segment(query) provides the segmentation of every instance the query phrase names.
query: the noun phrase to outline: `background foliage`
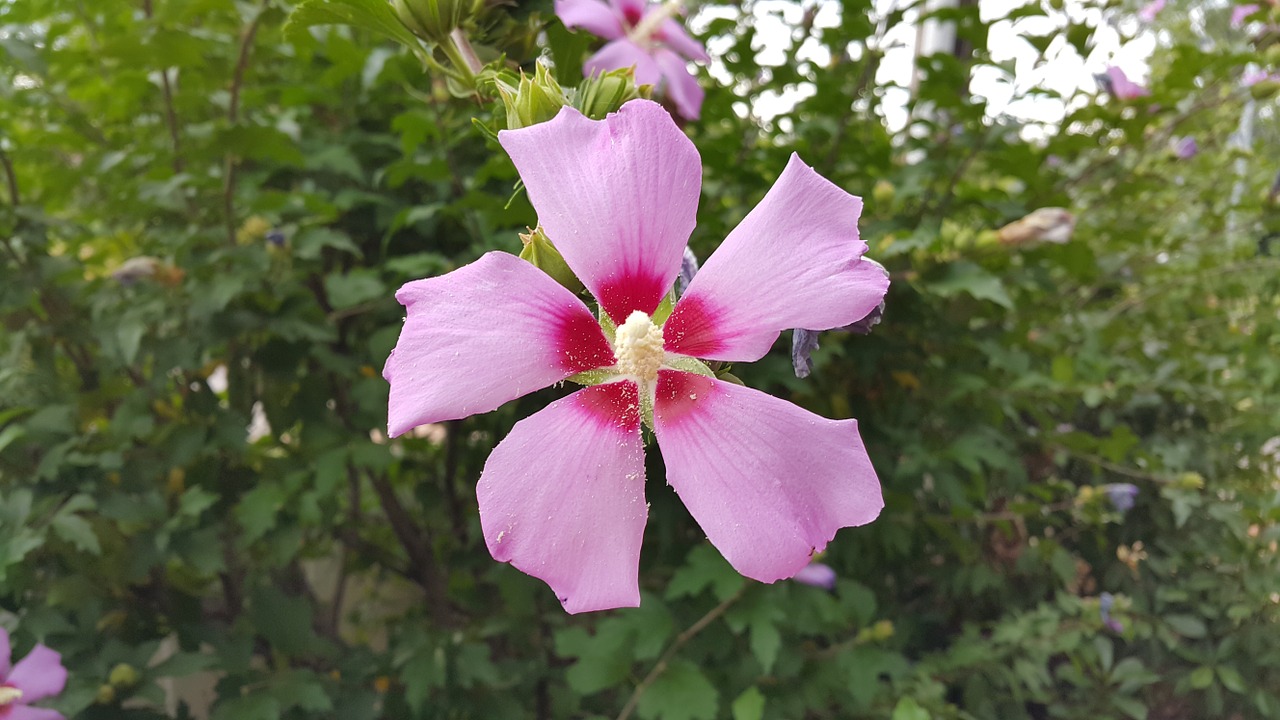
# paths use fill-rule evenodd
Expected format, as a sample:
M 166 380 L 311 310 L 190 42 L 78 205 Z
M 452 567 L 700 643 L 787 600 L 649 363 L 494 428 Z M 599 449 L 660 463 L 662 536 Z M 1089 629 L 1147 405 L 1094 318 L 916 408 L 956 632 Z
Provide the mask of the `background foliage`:
M 719 64 L 699 121 L 685 127 L 704 157 L 704 190 L 693 248 L 704 257 L 763 194 L 793 151 L 866 201 L 861 233 L 894 276 L 885 321 L 869 336 L 824 334 L 811 378 L 795 379 L 786 347 L 735 374 L 829 417 L 857 417 L 885 487 L 887 510 L 871 527 L 843 531 L 823 559 L 840 573 L 833 593 L 786 581 L 769 587 L 742 580 L 718 557 L 664 483 L 660 455 L 649 453 L 650 521 L 642 563 L 643 607 L 570 618 L 543 584 L 489 558 L 481 539 L 472 488 L 487 453 L 513 423 L 560 390 L 394 442 L 384 439 L 387 388 L 378 374 L 403 318 L 391 294 L 404 281 L 453 269 L 494 248 L 515 252 L 533 214 L 503 153 L 471 124 L 503 122 L 377 33 L 337 25 L 284 33 L 285 0 L 24 0 L 0 4 L 0 142 L 4 281 L 0 286 L 0 618 L 21 653 L 39 640 L 61 651 L 72 678 L 55 706 L 73 718 L 608 718 L 632 710 L 638 718 L 1280 718 L 1280 579 L 1276 428 L 1280 426 L 1280 267 L 1276 194 L 1268 195 L 1280 140 L 1268 86 L 1242 89 L 1241 72 L 1275 54 L 1273 31 L 1228 28 L 1229 6 L 1171 6 L 1159 16 L 1149 99 L 1128 103 L 1076 94 L 1059 133 L 1021 125 L 963 89 L 976 66 L 995 68 L 987 41 L 993 19 L 971 4 L 943 11 L 973 52 L 922 57 L 908 124 L 899 130 L 882 120 L 892 89 L 876 80 L 888 30 L 917 16 L 912 6 L 877 12 L 868 0 L 839 0 L 834 27 L 817 26 L 810 11 L 788 37 L 767 40 L 785 62 L 762 67 L 756 14 L 782 11 L 763 2 L 725 3 L 703 31 Z M 572 83 L 587 40 L 559 29 L 547 1 L 488 9 L 472 34 L 480 49 L 531 69 L 544 23 L 562 82 Z M 1061 29 L 1025 39 L 1042 51 L 1067 44 L 1087 53 L 1101 17 L 1135 33 L 1134 6 L 1083 14 L 1033 0 L 1010 17 L 1055 17 Z M 1042 206 L 1070 207 L 1079 223 L 1069 244 L 1000 243 L 993 230 Z M 743 99 L 806 83 L 817 92 L 776 118 L 760 119 Z M 1123 513 L 1110 498 L 1120 482 L 1137 485 L 1137 506 Z M 1200 154 L 1182 161 L 1169 148 L 1174 135 L 1195 137 Z M 1253 119 L 1253 148 L 1229 140 L 1245 113 Z M 828 50 L 829 64 L 797 54 L 804 43 Z

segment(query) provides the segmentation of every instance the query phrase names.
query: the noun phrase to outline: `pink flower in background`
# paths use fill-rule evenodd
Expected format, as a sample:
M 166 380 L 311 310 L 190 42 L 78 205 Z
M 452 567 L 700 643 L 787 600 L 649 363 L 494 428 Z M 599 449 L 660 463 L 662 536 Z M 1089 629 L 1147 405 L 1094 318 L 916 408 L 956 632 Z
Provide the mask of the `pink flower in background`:
M 547 582 L 570 613 L 639 605 L 638 564 L 647 512 L 642 424 L 652 426 L 671 485 L 712 543 L 740 573 L 766 583 L 793 576 L 843 528 L 875 520 L 883 505 L 879 483 L 853 420 L 828 420 L 765 393 L 717 379 L 696 358 L 746 363 L 763 357 L 787 327 L 828 329 L 854 323 L 880 305 L 889 281 L 878 265 L 860 260 L 866 248 L 856 232 L 862 204 L 793 156 L 774 186 L 704 263 L 664 323 L 656 314 L 674 284 L 695 219 L 701 186 L 701 158 L 664 109 L 651 101 L 633 100 L 601 122 L 566 107 L 551 121 L 498 135 L 514 161 L 547 235 L 599 303 L 613 333 L 607 334 L 584 303 L 532 264 L 498 251 L 446 275 L 407 283 L 397 294 L 408 318 L 383 374 L 390 383 L 389 432 L 394 437 L 416 426 L 487 412 L 510 400 L 590 370 L 597 381 L 518 422 L 487 460 L 477 487 L 481 523 L 491 555 Z
M 1157 16 L 1164 8 L 1166 4 L 1166 0 L 1153 0 L 1141 8 L 1138 13 L 1138 17 L 1144 22 L 1149 23 L 1154 22 Z
M 1231 28 L 1238 29 L 1242 27 L 1250 16 L 1257 12 L 1261 7 L 1257 4 L 1247 4 L 1234 7 L 1231 14 L 1230 23 Z
M 32 707 L 30 703 L 57 695 L 64 689 L 68 673 L 61 664 L 61 654 L 39 643 L 26 657 L 10 668 L 11 647 L 8 632 L 0 627 L 0 718 L 7 720 L 64 720 L 64 715 L 51 709 Z
M 1280 75 L 1275 75 L 1268 73 L 1265 69 L 1256 68 L 1247 70 L 1241 77 L 1241 83 L 1243 87 L 1251 87 L 1261 82 L 1269 80 L 1280 82 Z
M 1193 137 L 1188 136 L 1184 137 L 1175 137 L 1171 139 L 1171 146 L 1175 156 L 1179 159 L 1186 160 L 1193 158 L 1198 154 L 1198 145 L 1196 141 Z
M 1115 66 L 1109 66 L 1104 73 L 1109 92 L 1118 100 L 1127 101 L 1150 95 L 1150 90 L 1136 83 L 1132 82 L 1120 68 Z
M 657 86 L 675 105 L 680 115 L 692 121 L 698 118 L 705 93 L 687 67 L 686 60 L 706 62 L 710 59 L 702 45 L 691 37 L 672 16 L 679 6 L 675 3 L 653 4 L 639 0 L 555 0 L 555 11 L 566 27 L 584 29 L 609 42 L 585 63 L 584 70 L 587 74 L 634 67 L 637 83 Z
M 822 563 L 813 562 L 803 568 L 793 576 L 792 580 L 804 584 L 824 589 L 829 591 L 834 589 L 837 581 L 837 574 L 831 567 Z

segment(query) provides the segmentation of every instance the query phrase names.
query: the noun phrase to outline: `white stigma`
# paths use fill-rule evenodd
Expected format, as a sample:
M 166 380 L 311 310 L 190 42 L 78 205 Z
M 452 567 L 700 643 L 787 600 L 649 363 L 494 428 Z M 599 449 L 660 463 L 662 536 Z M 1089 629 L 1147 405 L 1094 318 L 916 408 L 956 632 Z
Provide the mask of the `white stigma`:
M 23 692 L 17 688 L 9 685 L 0 686 L 0 708 L 6 707 L 23 698 Z
M 614 348 L 619 374 L 633 376 L 644 382 L 654 382 L 665 356 L 662 329 L 652 323 L 648 315 L 639 311 L 634 311 L 616 331 Z

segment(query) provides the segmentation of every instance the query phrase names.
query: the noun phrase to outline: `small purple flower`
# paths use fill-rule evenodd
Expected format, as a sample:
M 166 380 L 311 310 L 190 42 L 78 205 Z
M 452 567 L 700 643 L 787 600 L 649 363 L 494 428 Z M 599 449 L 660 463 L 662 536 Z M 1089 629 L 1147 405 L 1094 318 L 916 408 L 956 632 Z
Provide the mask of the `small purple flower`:
M 285 245 L 286 239 L 284 232 L 279 229 L 272 229 L 266 234 L 265 238 L 267 242 L 276 247 L 282 247 Z
M 1163 10 L 1166 4 L 1166 0 L 1153 0 L 1141 8 L 1138 13 L 1138 17 L 1145 23 L 1153 23 L 1157 15 Z
M 1174 137 L 1172 143 L 1172 149 L 1175 156 L 1181 160 L 1187 160 L 1192 158 L 1198 154 L 1198 145 L 1195 139 L 1189 136 L 1183 137 Z
M 0 627 L 0 717 L 9 720 L 65 720 L 63 715 L 51 709 L 32 707 L 30 703 L 54 696 L 63 691 L 67 677 L 67 670 L 61 665 L 61 654 L 39 643 L 31 652 L 14 666 L 10 667 L 11 648 L 8 632 Z
M 1239 29 L 1247 22 L 1248 18 L 1259 10 L 1260 6 L 1254 2 L 1249 4 L 1240 5 L 1233 8 L 1230 21 L 1230 25 L 1232 29 Z
M 1131 483 L 1119 483 L 1106 486 L 1106 492 L 1109 500 L 1114 509 L 1122 514 L 1127 512 L 1134 507 L 1139 488 Z
M 1115 603 L 1115 597 L 1110 592 L 1104 592 L 1099 597 L 1099 611 L 1102 622 L 1107 628 L 1116 633 L 1121 633 L 1124 629 L 1124 625 L 1110 615 Z
M 836 572 L 830 567 L 822 563 L 812 562 L 790 578 L 797 582 L 830 591 L 834 590 L 837 578 Z
M 705 94 L 697 80 L 688 70 L 686 60 L 708 62 L 710 58 L 702 44 L 692 38 L 673 16 L 680 7 L 675 1 L 661 4 L 638 0 L 555 0 L 555 12 L 567 28 L 582 28 L 608 42 L 584 64 L 584 71 L 587 75 L 634 67 L 636 83 L 655 86 L 674 103 L 679 114 L 690 121 L 698 119 Z

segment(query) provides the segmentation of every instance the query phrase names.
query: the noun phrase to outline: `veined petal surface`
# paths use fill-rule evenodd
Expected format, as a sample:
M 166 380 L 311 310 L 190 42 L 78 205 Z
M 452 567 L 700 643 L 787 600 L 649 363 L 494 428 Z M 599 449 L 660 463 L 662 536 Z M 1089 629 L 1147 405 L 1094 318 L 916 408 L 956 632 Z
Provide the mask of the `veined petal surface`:
M 639 605 L 638 564 L 647 511 L 644 495 L 644 452 L 641 438 L 638 387 L 628 380 L 586 388 L 564 398 L 516 424 L 487 460 L 476 489 L 485 540 L 493 557 L 548 583 L 569 613 Z
M 555 0 L 554 7 L 556 15 L 567 28 L 581 28 L 599 37 L 610 40 L 621 37 L 625 34 L 619 14 L 608 4 L 599 0 Z
M 548 386 L 579 372 L 613 364 L 614 356 L 594 316 L 578 298 L 532 264 L 506 253 L 490 252 L 471 264 L 442 276 L 410 282 L 397 291 L 396 297 L 407 309 L 407 318 L 396 346 L 382 371 L 390 385 L 389 434 L 393 437 L 419 425 L 488 412 L 513 399 Z
M 787 167 L 760 203 L 750 212 L 703 265 L 664 326 L 668 351 L 712 360 L 753 361 L 765 355 L 782 330 L 797 327 L 821 331 L 859 321 L 879 305 L 890 283 L 880 266 L 860 261 L 868 246 L 859 239 L 857 224 L 863 202 L 831 183 L 793 154 Z
M 792 577 L 806 566 L 814 552 L 823 550 L 839 528 L 866 524 L 877 517 L 884 504 L 879 483 L 853 420 L 830 420 L 756 390 L 690 373 L 663 369 L 659 374 L 655 406 L 655 432 L 667 470 L 667 479 L 714 546 L 741 574 L 766 583 Z
M 5 681 L 22 692 L 21 702 L 25 704 L 53 696 L 61 692 L 66 684 L 67 672 L 61 664 L 61 657 L 59 653 L 39 643 L 23 660 L 15 665 Z
M 544 230 L 569 265 L 615 322 L 621 324 L 636 309 L 651 315 L 678 275 L 684 248 L 694 228 L 701 183 L 701 165 L 697 150 L 660 105 L 646 100 L 633 100 L 601 122 L 591 120 L 567 106 L 553 120 L 522 129 L 500 131 L 499 140 L 514 161 Z
M 3 682 L 9 673 L 11 665 L 11 646 L 8 632 L 4 628 L 0 628 L 0 682 Z

